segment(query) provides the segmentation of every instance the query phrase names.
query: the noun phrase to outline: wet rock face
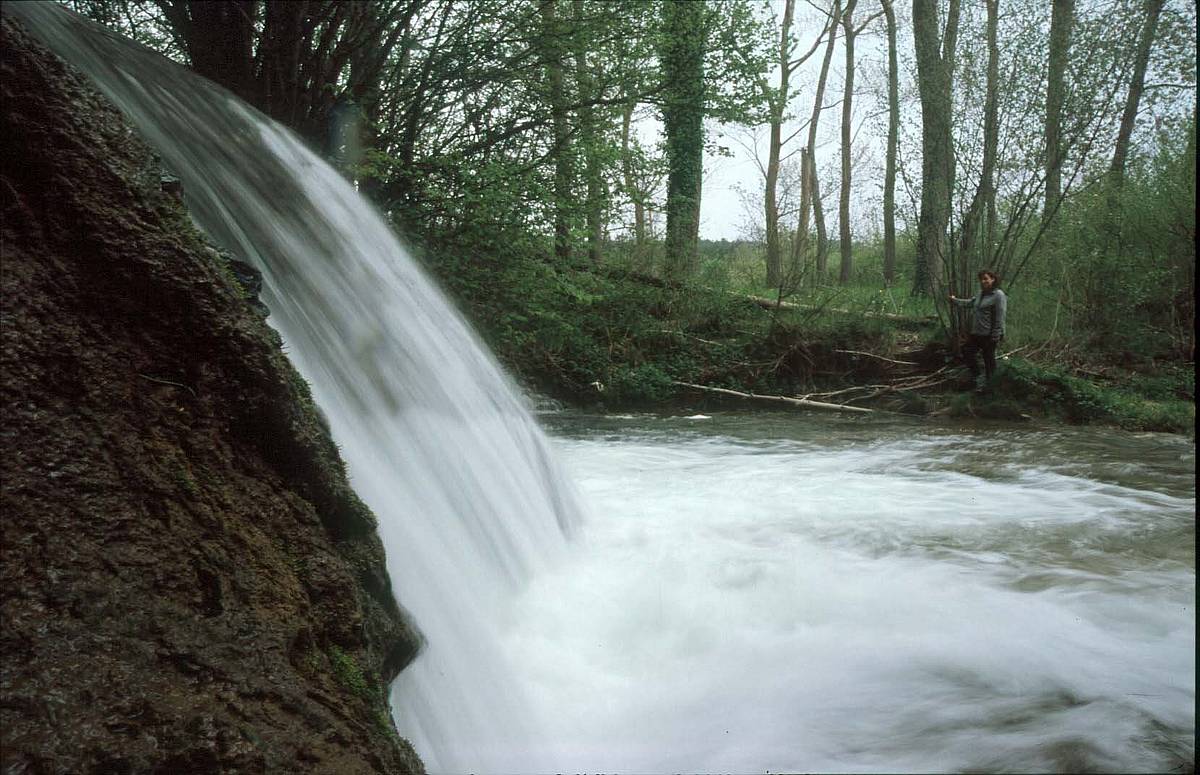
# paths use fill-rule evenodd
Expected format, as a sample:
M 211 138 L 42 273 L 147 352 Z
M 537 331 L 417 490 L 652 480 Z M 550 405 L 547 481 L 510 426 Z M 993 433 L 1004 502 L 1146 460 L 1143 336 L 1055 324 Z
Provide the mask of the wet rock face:
M 383 686 L 417 653 L 419 635 L 393 601 L 373 517 L 351 491 L 336 452 L 301 381 L 281 354 L 278 338 L 192 227 L 180 203 L 160 186 L 158 163 L 112 107 L 8 18 L 0 33 L 3 121 L 0 397 L 0 770 L 7 773 L 414 772 L 421 763 L 390 727 Z

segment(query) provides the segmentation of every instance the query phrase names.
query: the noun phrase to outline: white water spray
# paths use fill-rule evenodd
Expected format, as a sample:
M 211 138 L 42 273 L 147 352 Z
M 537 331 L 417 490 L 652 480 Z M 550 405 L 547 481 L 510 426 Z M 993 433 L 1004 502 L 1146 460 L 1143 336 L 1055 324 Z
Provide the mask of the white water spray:
M 575 500 L 548 453 L 546 442 L 514 388 L 457 313 L 403 249 L 381 218 L 340 176 L 293 135 L 213 84 L 145 49 L 49 3 L 12 4 L 9 8 L 58 54 L 87 73 L 133 122 L 184 183 L 186 201 L 199 224 L 216 242 L 264 271 L 264 299 L 298 369 L 308 380 L 348 464 L 354 487 L 378 517 L 394 588 L 427 639 L 426 651 L 397 679 L 392 695 L 394 718 L 431 770 L 514 770 L 537 732 L 497 644 L 496 617 L 509 597 L 535 569 L 554 563 L 577 519 Z

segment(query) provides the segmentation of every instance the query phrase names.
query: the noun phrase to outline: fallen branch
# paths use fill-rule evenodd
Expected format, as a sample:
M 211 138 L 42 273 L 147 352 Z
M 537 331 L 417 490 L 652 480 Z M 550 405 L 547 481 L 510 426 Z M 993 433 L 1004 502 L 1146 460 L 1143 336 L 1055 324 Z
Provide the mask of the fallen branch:
M 905 377 L 883 384 L 859 385 L 833 391 L 807 394 L 801 397 L 804 401 L 814 397 L 828 398 L 849 393 L 875 391 L 868 395 L 851 397 L 847 401 L 862 400 L 893 392 L 910 391 L 943 384 L 954 378 L 934 379 L 947 371 L 948 367 L 943 366 L 937 370 L 928 374 Z
M 876 385 L 867 385 L 865 386 L 854 386 L 847 388 L 833 391 L 817 393 L 810 393 L 797 397 L 803 400 L 810 400 L 815 396 L 824 399 L 832 398 L 832 397 L 849 393 L 875 389 L 884 386 Z
M 860 355 L 874 358 L 891 363 L 900 365 L 915 366 L 920 364 L 913 362 L 896 360 L 868 352 L 853 350 L 836 349 L 834 352 L 847 354 Z
M 882 312 L 858 311 L 836 308 L 828 308 L 783 301 L 754 295 L 732 293 L 735 295 L 750 301 L 766 309 L 785 309 L 815 311 L 819 312 L 823 311 L 847 315 L 856 315 L 900 321 L 919 322 L 936 320 L 936 316 L 913 316 Z
M 744 295 L 731 292 L 732 295 L 739 296 L 753 302 L 759 306 L 768 309 L 773 309 L 777 308 L 786 309 L 802 309 L 801 305 L 795 303 L 747 294 Z
M 675 385 L 705 392 L 724 395 L 751 400 L 767 401 L 826 411 L 837 411 L 859 413 L 874 413 L 875 410 L 865 408 L 793 398 L 783 396 L 746 393 L 721 388 L 717 388 L 682 382 L 671 382 Z
M 657 329 L 658 333 L 678 335 L 687 338 L 689 338 L 702 343 L 714 346 L 725 346 L 720 342 L 703 339 L 679 330 L 665 329 Z
M 956 379 L 952 377 L 948 377 L 943 379 L 930 382 L 923 382 L 900 388 L 907 391 L 928 388 L 954 381 Z

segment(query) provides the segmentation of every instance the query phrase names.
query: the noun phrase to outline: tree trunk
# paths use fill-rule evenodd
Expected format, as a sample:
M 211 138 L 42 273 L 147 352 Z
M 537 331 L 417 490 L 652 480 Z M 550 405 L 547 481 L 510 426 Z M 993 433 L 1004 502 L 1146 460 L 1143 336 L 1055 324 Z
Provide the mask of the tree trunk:
M 210 2 L 195 0 L 160 0 L 159 4 L 184 43 L 193 71 L 223 86 L 251 104 L 257 104 L 254 83 L 254 43 L 258 6 L 257 0 L 214 0 Z
M 261 63 L 257 86 L 257 104 L 265 106 L 264 112 L 289 126 L 297 126 L 302 117 L 298 114 L 301 70 L 300 55 L 304 20 L 308 13 L 307 2 L 299 0 L 292 3 L 265 3 L 263 11 L 264 20 L 258 47 L 258 58 Z
M 796 235 L 794 255 L 797 270 L 807 253 L 809 241 L 808 226 L 808 212 L 812 211 L 817 233 L 817 273 L 819 279 L 824 277 L 826 259 L 828 250 L 823 213 L 819 195 L 815 154 L 817 133 L 827 79 L 837 35 L 841 12 L 841 0 L 835 0 L 829 20 L 829 35 L 817 83 L 813 107 L 808 126 L 807 149 L 807 171 L 802 171 L 801 200 L 800 206 L 801 214 Z
M 768 287 L 776 288 L 781 286 L 783 278 L 777 192 L 782 140 L 781 135 L 782 123 L 788 100 L 789 79 L 791 71 L 789 66 L 790 52 L 790 29 L 794 14 L 795 0 L 785 0 L 785 4 L 780 36 L 779 51 L 780 80 L 778 93 L 773 99 L 769 99 L 770 123 L 769 156 L 766 172 L 764 202 L 766 226 L 766 280 Z
M 558 21 L 556 10 L 558 0 L 545 0 L 541 5 L 542 31 L 545 41 L 545 63 L 553 138 L 551 154 L 554 165 L 554 253 L 559 260 L 567 261 L 571 258 L 570 217 L 572 193 L 572 165 L 569 153 L 569 127 L 564 84 L 563 61 L 563 31 Z
M 698 233 L 703 160 L 704 68 L 704 35 L 706 3 L 689 0 L 666 0 L 663 7 L 664 21 L 661 56 L 663 87 L 662 113 L 667 150 L 668 170 L 666 212 L 667 217 L 664 264 L 664 273 L 668 278 L 681 279 L 693 273 L 698 259 Z
M 816 233 L 816 270 L 819 282 L 823 282 L 827 272 L 827 262 L 829 250 L 829 243 L 823 210 L 823 206 L 819 186 L 819 180 L 814 153 L 810 154 L 809 158 L 812 195 L 813 216 Z
M 845 71 L 841 127 L 841 188 L 839 198 L 839 234 L 840 262 L 839 283 L 845 285 L 851 279 L 852 269 L 852 252 L 850 220 L 851 168 L 851 137 L 854 76 L 854 44 L 856 33 L 853 24 L 853 14 L 857 0 L 848 0 L 842 19 L 844 35 L 845 61 Z
M 913 0 L 913 31 L 916 54 L 918 90 L 921 104 L 922 124 L 922 187 L 917 239 L 917 252 L 913 293 L 918 294 L 932 293 L 940 286 L 944 270 L 946 230 L 949 224 L 955 165 L 952 138 L 952 81 L 954 49 L 957 33 L 959 0 L 951 0 L 944 35 L 940 35 L 936 0 Z
M 895 16 L 892 0 L 881 0 L 886 19 L 888 43 L 888 93 L 889 117 L 883 198 L 884 240 L 884 262 L 883 269 L 885 284 L 890 287 L 894 283 L 896 262 L 895 199 L 895 187 L 899 118 L 897 33 Z
M 766 173 L 764 198 L 766 257 L 766 285 L 775 288 L 780 286 L 782 279 L 782 264 L 778 217 L 777 184 L 780 162 L 781 120 L 771 119 L 769 158 Z
M 576 75 L 579 86 L 579 103 L 583 104 L 579 111 L 580 138 L 584 157 L 584 173 L 586 188 L 584 211 L 587 234 L 587 249 L 589 261 L 597 265 L 601 260 L 603 233 L 603 216 L 605 200 L 604 182 L 602 176 L 602 163 L 597 145 L 597 130 L 596 109 L 592 103 L 596 96 L 592 71 L 588 68 L 583 42 L 575 41 L 575 52 Z M 577 26 L 586 23 L 582 0 L 573 0 L 573 12 Z
M 1062 114 L 1065 92 L 1065 75 L 1073 23 L 1075 0 L 1053 0 L 1050 29 L 1046 103 L 1045 132 L 1046 143 L 1045 154 L 1045 194 L 1043 218 L 1049 221 L 1057 209 L 1061 191 L 1061 172 L 1064 156 L 1061 146 Z
M 636 179 L 633 168 L 630 143 L 630 134 L 632 115 L 637 104 L 632 100 L 625 105 L 622 116 L 622 171 L 625 188 L 632 202 L 634 210 L 634 229 L 636 253 L 640 256 L 646 241 L 646 228 L 645 197 Z
M 1164 4 L 1163 0 L 1146 0 L 1145 5 L 1146 14 L 1139 36 L 1133 71 L 1109 172 L 1110 203 L 1115 211 L 1117 197 L 1123 185 L 1130 142 L 1144 86 L 1144 80 L 1158 19 Z
M 980 179 L 961 228 L 958 275 L 960 292 L 969 291 L 970 266 L 979 242 L 978 249 L 981 258 L 988 255 L 991 246 L 988 242 L 992 220 L 991 212 L 994 199 L 994 172 L 998 143 L 998 66 L 999 56 L 998 39 L 998 0 L 985 0 L 987 12 L 987 47 L 988 51 L 985 102 L 983 158 Z M 983 240 L 978 239 L 982 221 L 983 228 Z M 976 266 L 981 267 L 985 262 L 977 259 Z
M 804 265 L 806 261 L 809 247 L 809 236 L 811 205 L 810 165 L 811 167 L 810 152 L 807 147 L 801 147 L 800 152 L 801 199 L 798 215 L 798 220 L 795 238 L 792 242 L 790 261 L 790 270 L 794 280 L 793 284 L 798 288 L 805 270 Z

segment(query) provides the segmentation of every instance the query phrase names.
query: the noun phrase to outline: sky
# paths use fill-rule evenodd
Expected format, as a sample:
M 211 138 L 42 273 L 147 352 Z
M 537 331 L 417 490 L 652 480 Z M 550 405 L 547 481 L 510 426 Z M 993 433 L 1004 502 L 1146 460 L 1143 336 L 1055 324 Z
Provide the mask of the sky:
M 734 154 L 732 158 L 706 154 L 704 165 L 705 170 L 702 188 L 700 238 L 715 240 L 726 239 L 730 241 L 745 237 L 746 207 L 737 189 L 756 190 L 764 185 L 763 178 L 751 153 L 736 143 L 727 143 Z

